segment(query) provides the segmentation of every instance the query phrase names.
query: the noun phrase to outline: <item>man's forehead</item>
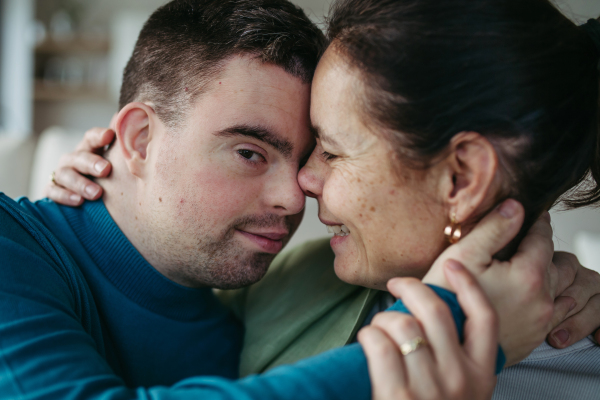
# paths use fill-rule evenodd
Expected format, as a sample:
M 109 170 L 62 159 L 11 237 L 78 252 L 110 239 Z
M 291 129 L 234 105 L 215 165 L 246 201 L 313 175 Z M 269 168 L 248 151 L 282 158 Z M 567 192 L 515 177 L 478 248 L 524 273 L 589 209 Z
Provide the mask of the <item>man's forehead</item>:
M 210 83 L 213 89 L 224 91 L 238 91 L 244 88 L 257 91 L 264 90 L 281 91 L 287 93 L 295 93 L 305 86 L 310 86 L 310 84 L 302 82 L 300 78 L 296 77 L 289 73 L 282 67 L 272 63 L 264 62 L 253 55 L 247 54 L 241 54 L 230 57 L 226 60 L 219 72 Z

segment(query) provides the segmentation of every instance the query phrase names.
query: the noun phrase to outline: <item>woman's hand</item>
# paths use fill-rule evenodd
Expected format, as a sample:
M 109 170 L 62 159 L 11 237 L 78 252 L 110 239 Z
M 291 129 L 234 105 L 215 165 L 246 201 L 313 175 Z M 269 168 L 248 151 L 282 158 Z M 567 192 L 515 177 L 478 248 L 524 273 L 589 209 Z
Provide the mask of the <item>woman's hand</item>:
M 50 182 L 44 189 L 44 195 L 57 203 L 72 206 L 78 206 L 86 200 L 96 200 L 102 196 L 102 188 L 84 175 L 99 178 L 109 176 L 111 169 L 110 163 L 99 155 L 105 147 L 111 144 L 115 137 L 115 133 L 112 129 L 100 128 L 93 128 L 86 132 L 84 137 L 73 153 L 62 155 L 57 168 L 54 172 L 54 182 Z
M 447 305 L 429 288 L 414 278 L 402 278 L 391 280 L 388 285 L 390 292 L 403 300 L 414 316 L 389 311 L 376 315 L 371 325 L 360 331 L 358 337 L 367 357 L 373 390 L 373 399 L 379 400 L 404 399 L 461 399 L 475 400 L 491 398 L 496 381 L 494 372 L 498 346 L 498 319 L 493 307 L 472 275 L 458 261 L 446 260 L 444 270 L 448 281 L 467 317 L 465 325 L 465 340 L 463 346 L 459 342 L 454 321 Z M 400 350 L 403 344 L 409 343 L 416 338 L 424 338 L 428 343 L 403 356 Z

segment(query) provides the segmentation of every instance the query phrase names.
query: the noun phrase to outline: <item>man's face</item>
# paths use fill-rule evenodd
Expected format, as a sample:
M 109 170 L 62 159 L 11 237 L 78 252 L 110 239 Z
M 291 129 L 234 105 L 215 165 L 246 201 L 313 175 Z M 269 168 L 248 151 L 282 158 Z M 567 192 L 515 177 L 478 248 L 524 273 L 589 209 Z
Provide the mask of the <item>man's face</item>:
M 192 287 L 238 288 L 256 282 L 264 276 L 271 261 L 287 242 L 302 220 L 305 198 L 297 182 L 297 174 L 302 160 L 308 157 L 314 145 L 309 129 L 309 110 L 310 84 L 305 84 L 279 67 L 239 56 L 230 60 L 220 78 L 209 84 L 207 93 L 201 95 L 178 131 L 171 131 L 159 123 L 146 152 L 150 175 L 139 189 L 144 200 L 139 206 L 145 222 L 140 234 L 149 241 L 145 247 L 155 249 L 152 258 L 160 264 L 161 272 L 174 281 Z

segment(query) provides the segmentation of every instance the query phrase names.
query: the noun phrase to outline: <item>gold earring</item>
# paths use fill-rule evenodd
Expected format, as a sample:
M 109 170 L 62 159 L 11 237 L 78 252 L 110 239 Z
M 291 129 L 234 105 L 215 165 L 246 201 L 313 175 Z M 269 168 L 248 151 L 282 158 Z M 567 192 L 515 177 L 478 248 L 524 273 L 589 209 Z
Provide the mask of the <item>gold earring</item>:
M 446 226 L 444 230 L 444 234 L 446 239 L 450 244 L 454 244 L 458 242 L 461 238 L 462 234 L 461 225 L 456 222 L 456 215 L 454 212 L 451 217 L 450 225 Z

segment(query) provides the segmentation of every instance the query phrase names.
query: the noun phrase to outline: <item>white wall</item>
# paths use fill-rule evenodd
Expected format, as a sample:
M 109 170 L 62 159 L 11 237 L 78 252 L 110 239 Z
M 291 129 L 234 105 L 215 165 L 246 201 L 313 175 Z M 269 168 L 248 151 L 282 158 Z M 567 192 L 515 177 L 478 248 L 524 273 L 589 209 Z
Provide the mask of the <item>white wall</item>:
M 2 29 L 0 52 L 0 112 L 2 116 L 2 127 L 8 135 L 18 137 L 28 136 L 32 131 L 32 101 L 33 49 L 34 43 L 32 33 L 32 22 L 34 13 L 33 0 L 4 0 L 0 5 L 2 9 L 0 13 L 2 20 L 0 25 Z
M 560 8 L 567 17 L 578 23 L 582 23 L 591 18 L 597 18 L 600 14 L 600 0 L 554 0 L 553 2 Z

